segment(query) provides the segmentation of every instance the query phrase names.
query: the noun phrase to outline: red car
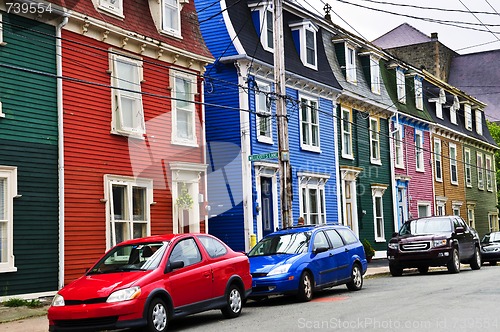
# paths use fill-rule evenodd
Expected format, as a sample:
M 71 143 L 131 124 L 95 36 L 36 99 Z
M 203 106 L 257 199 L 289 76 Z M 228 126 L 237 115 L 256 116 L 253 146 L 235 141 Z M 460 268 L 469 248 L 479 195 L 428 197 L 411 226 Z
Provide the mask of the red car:
M 122 242 L 110 250 L 83 276 L 61 289 L 54 298 L 48 313 L 49 331 L 89 331 L 144 327 L 153 332 L 166 331 L 169 320 L 204 311 L 220 308 L 224 317 L 231 318 L 239 316 L 242 309 L 242 304 L 251 291 L 252 283 L 248 258 L 242 253 L 234 252 L 220 240 L 208 234 L 171 234 L 163 236 L 155 236 Z

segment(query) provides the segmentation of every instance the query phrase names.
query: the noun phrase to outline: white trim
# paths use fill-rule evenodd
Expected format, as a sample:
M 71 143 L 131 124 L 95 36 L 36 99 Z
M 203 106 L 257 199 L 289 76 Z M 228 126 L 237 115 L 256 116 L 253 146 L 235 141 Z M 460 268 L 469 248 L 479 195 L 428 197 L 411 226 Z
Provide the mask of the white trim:
M 299 115 L 300 137 L 300 147 L 304 150 L 321 153 L 321 148 L 320 141 L 321 131 L 320 110 L 319 97 L 315 97 L 301 93 L 299 93 Z M 303 142 L 304 135 L 303 130 L 302 107 L 302 103 L 303 99 L 307 101 L 306 111 L 308 118 L 304 122 L 304 124 L 307 124 L 308 132 L 307 143 Z M 313 145 L 313 133 L 314 125 L 318 126 L 317 127 L 317 145 Z M 316 116 L 317 123 L 312 123 L 311 115 L 315 114 Z M 315 103 L 316 107 L 314 111 L 311 109 L 311 103 Z
M 381 158 L 380 135 L 380 118 L 373 117 L 369 117 L 369 136 L 370 162 L 373 164 L 381 165 Z M 376 156 L 374 156 L 372 148 L 372 143 L 376 143 Z M 376 128 L 372 128 L 372 122 L 376 123 Z M 375 138 L 373 137 L 375 134 Z
M 419 76 L 417 74 L 414 78 L 414 84 L 415 100 L 415 104 L 417 109 L 419 110 L 423 110 L 423 93 L 422 78 Z
M 341 106 L 341 144 L 342 158 L 349 159 L 354 159 L 353 152 L 353 143 L 352 130 L 353 124 L 352 117 L 353 113 L 351 108 L 346 108 L 348 107 Z M 349 129 L 348 133 L 349 137 L 349 145 L 350 151 L 345 152 L 344 147 L 344 135 L 345 131 L 344 118 L 344 112 L 348 112 L 349 114 L 349 119 L 347 120 Z
M 273 134 L 272 107 L 272 103 L 268 110 L 267 107 L 268 100 L 266 92 L 271 92 L 272 88 L 271 83 L 256 79 L 255 82 L 258 88 L 254 90 L 254 102 L 256 115 L 255 118 L 256 133 L 257 141 L 269 144 L 273 144 Z M 261 135 L 260 130 L 260 126 L 263 121 L 268 121 L 269 125 L 269 136 Z M 265 102 L 266 104 L 265 109 L 260 108 L 260 104 L 262 96 L 265 96 L 266 100 Z M 267 115 L 267 118 L 258 115 Z M 260 92 L 261 88 L 263 92 Z
M 290 24 L 289 26 L 292 31 L 299 31 L 299 38 L 300 46 L 299 44 L 300 56 L 301 60 L 304 66 L 312 69 L 317 70 L 318 63 L 317 62 L 318 45 L 317 38 L 317 33 L 318 29 L 314 23 L 308 19 L 305 19 L 300 22 Z M 308 31 L 312 33 L 313 37 L 314 47 L 314 63 L 309 63 L 307 60 L 307 33 Z
M 166 3 L 166 0 L 161 0 L 160 4 L 161 8 L 161 15 L 160 13 L 161 18 L 160 29 L 162 33 L 169 34 L 177 37 L 181 37 L 181 16 L 180 11 L 181 13 L 182 6 L 178 0 L 174 0 L 176 5 L 171 5 Z M 175 14 L 176 26 L 166 27 L 165 24 L 165 7 L 168 7 L 171 12 Z
M 57 291 L 55 290 L 53 291 L 42 292 L 36 293 L 31 293 L 19 294 L 7 296 L 0 296 L 0 303 L 7 301 L 14 298 L 17 299 L 22 299 L 27 300 L 38 299 L 46 297 L 52 297 L 56 295 Z
M 471 155 L 472 157 L 471 150 L 468 148 L 464 147 L 464 179 L 466 187 L 472 188 L 472 174 Z M 467 176 L 467 171 L 469 171 L 469 176 Z
M 484 158 L 484 154 L 478 151 L 476 153 L 476 158 L 477 178 L 477 185 L 479 190 L 484 190 L 484 181 L 485 183 L 484 174 L 484 163 L 485 165 Z
M 371 91 L 376 94 L 379 95 L 381 94 L 381 77 L 380 72 L 379 57 L 376 57 L 372 55 L 370 55 L 370 79 Z
M 384 212 L 383 195 L 388 186 L 384 185 L 379 185 L 371 184 L 372 194 L 372 209 L 373 213 L 374 231 L 374 237 L 376 242 L 386 242 L 385 235 L 385 227 Z M 381 215 L 377 217 L 377 198 L 380 198 L 380 209 Z M 379 227 L 377 218 L 381 218 L 380 230 L 381 236 L 377 236 L 377 231 Z
M 442 143 L 440 139 L 438 138 L 434 138 L 434 144 L 433 148 L 434 148 L 433 152 L 434 156 L 434 165 L 435 177 L 435 181 L 439 182 L 443 182 L 443 173 L 442 152 Z M 439 177 L 437 171 L 438 167 L 437 164 L 439 161 L 439 167 L 440 173 Z M 439 147 L 439 152 L 436 146 L 438 145 Z
M 394 167 L 401 169 L 405 169 L 405 155 L 404 150 L 406 145 L 404 141 L 404 125 L 400 123 L 394 123 L 393 141 L 394 143 Z M 399 158 L 399 163 L 397 162 Z
M 13 200 L 18 196 L 17 173 L 17 167 L 7 166 L 0 166 L 0 179 L 5 181 L 5 193 L 4 209 L 5 219 L 3 219 L 5 224 L 5 236 L 7 243 L 2 250 L 6 249 L 5 257 L 0 259 L 0 273 L 15 272 L 18 270 L 15 266 L 15 258 L 13 253 L 14 243 L 13 231 L 14 225 L 14 204 Z M 2 218 L 1 214 L 0 218 Z
M 274 35 L 274 4 L 270 1 L 263 1 L 256 3 L 248 3 L 248 7 L 250 8 L 252 12 L 258 12 L 259 18 L 259 28 L 260 30 L 256 32 L 260 35 L 260 41 L 263 49 L 269 52 L 274 52 L 274 37 L 269 41 L 268 36 L 268 15 L 271 14 L 271 27 L 273 37 Z M 268 43 L 271 42 L 271 47 Z
M 172 100 L 172 129 L 171 144 L 194 147 L 198 147 L 197 129 L 197 125 L 196 121 L 197 117 L 197 109 L 195 101 L 195 95 L 198 93 L 197 88 L 197 80 L 195 75 L 181 72 L 177 72 L 171 74 Z M 178 116 L 181 111 L 189 115 L 188 123 L 186 125 L 188 128 L 187 137 L 179 137 L 178 122 Z M 178 87 L 177 81 L 180 80 L 180 83 L 189 85 L 189 91 L 184 92 L 187 94 L 186 99 L 181 98 L 177 95 Z M 185 107 L 177 106 L 185 100 Z
M 112 15 L 112 16 L 116 16 L 120 18 L 124 18 L 123 11 L 123 0 L 116 0 L 112 2 L 108 0 L 93 0 L 94 6 L 99 10 Z
M 6 44 L 3 39 L 3 26 L 2 22 L 3 22 L 2 12 L 0 12 L 0 46 L 2 46 L 6 45 Z M 1 107 L 0 109 L 0 114 L 1 112 Z
M 449 152 L 450 172 L 450 181 L 452 185 L 458 185 L 458 173 L 457 156 L 458 156 L 457 152 L 457 148 L 456 144 L 450 142 L 448 145 L 449 145 Z M 455 169 L 456 179 L 453 179 L 453 165 Z M 455 155 L 453 159 L 452 155 L 452 150 L 454 150 Z
M 305 224 L 311 224 L 315 225 L 326 224 L 327 219 L 326 202 L 326 194 L 325 185 L 330 177 L 329 175 L 314 173 L 303 173 L 299 172 L 297 175 L 299 186 L 299 206 L 300 216 L 304 217 L 305 221 Z M 310 205 L 311 190 L 316 190 L 316 210 L 317 222 L 312 222 L 311 218 L 313 214 L 310 210 L 311 203 Z M 306 193 L 305 197 L 306 202 L 304 202 L 304 189 Z M 305 204 L 306 209 L 303 208 Z
M 483 131 L 482 116 L 482 112 L 480 109 L 476 109 L 475 111 L 476 127 L 476 131 L 479 135 L 483 135 Z
M 346 77 L 346 81 L 353 84 L 357 84 L 357 72 L 356 59 L 357 61 L 356 51 L 355 47 L 352 46 L 347 43 L 345 43 L 345 61 Z M 352 59 L 352 63 L 350 62 Z
M 234 46 L 238 54 L 245 54 L 245 50 L 239 38 L 239 35 L 235 30 L 228 13 L 228 9 L 226 5 L 226 1 L 219 1 L 220 5 L 220 11 L 222 14 L 226 28 L 233 46 Z
M 457 112 L 460 108 L 460 105 L 459 100 L 457 96 L 454 96 L 454 100 L 452 105 L 450 107 L 450 122 L 453 124 L 457 125 Z
M 492 159 L 491 155 L 487 154 L 485 154 L 485 162 L 486 182 L 486 187 L 487 191 L 493 192 L 493 180 L 492 163 Z
M 425 163 L 424 152 L 424 134 L 422 130 L 415 130 L 414 138 L 415 144 L 415 153 L 416 171 L 419 172 L 425 172 L 425 166 L 424 161 Z M 419 147 L 417 143 L 417 137 L 420 136 L 420 142 L 421 146 Z M 419 163 L 421 164 L 419 168 Z M 421 156 L 420 158 L 418 157 Z
M 394 70 L 396 70 L 396 79 L 397 97 L 399 102 L 403 104 L 406 104 L 406 87 L 405 76 L 403 68 L 399 67 L 398 67 Z
M 465 104 L 464 105 L 464 112 L 465 124 L 465 128 L 470 131 L 472 131 L 473 127 L 472 122 L 472 114 L 471 105 L 467 103 Z

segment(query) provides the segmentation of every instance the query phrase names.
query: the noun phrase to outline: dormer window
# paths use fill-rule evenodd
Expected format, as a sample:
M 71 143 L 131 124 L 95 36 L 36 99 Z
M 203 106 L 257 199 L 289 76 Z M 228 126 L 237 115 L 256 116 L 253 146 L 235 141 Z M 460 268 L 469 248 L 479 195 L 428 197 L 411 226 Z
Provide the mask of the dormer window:
M 263 47 L 266 51 L 273 52 L 274 48 L 274 25 L 273 6 L 272 2 L 260 2 L 256 3 L 249 3 L 249 7 L 251 8 L 252 12 L 252 16 L 257 33 L 260 35 L 260 40 Z
M 415 100 L 415 104 L 417 109 L 419 110 L 423 110 L 423 93 L 422 82 L 422 78 L 418 76 L 415 76 L 414 79 Z
M 357 79 L 356 74 L 356 53 L 355 49 L 351 46 L 346 44 L 346 79 L 347 81 L 352 83 L 356 83 Z
M 472 120 L 471 105 L 469 104 L 464 104 L 464 110 L 465 126 L 467 130 L 472 131 Z
M 405 79 L 404 71 L 402 68 L 398 67 L 397 69 L 396 67 L 396 75 L 397 95 L 398 101 L 403 104 L 407 103 L 406 102 L 406 98 Z
M 478 109 L 476 109 L 475 112 L 476 127 L 476 131 L 479 135 L 483 135 L 482 118 L 482 111 Z
M 291 29 L 296 48 L 304 65 L 312 69 L 317 70 L 317 48 L 316 37 L 318 29 L 310 20 L 304 20 L 296 23 L 289 24 Z
M 446 103 L 446 99 L 445 92 L 443 89 L 440 89 L 438 98 L 433 98 L 429 99 L 429 102 L 433 102 L 435 103 L 436 117 L 440 118 L 438 119 L 443 119 L 443 109 L 442 105 Z
M 93 0 L 95 5 L 97 1 L 97 8 L 106 12 L 117 16 L 122 18 L 124 17 L 123 12 L 123 0 Z
M 180 11 L 181 7 L 178 0 L 162 0 L 162 22 L 161 26 L 163 31 L 172 34 L 180 35 Z
M 371 91 L 376 94 L 380 94 L 381 92 L 381 87 L 380 72 L 379 61 L 378 57 L 370 56 L 370 71 L 371 87 Z
M 454 96 L 454 101 L 451 107 L 450 108 L 450 119 L 451 123 L 456 125 L 457 123 L 457 110 L 459 110 L 460 106 L 458 97 L 456 96 Z

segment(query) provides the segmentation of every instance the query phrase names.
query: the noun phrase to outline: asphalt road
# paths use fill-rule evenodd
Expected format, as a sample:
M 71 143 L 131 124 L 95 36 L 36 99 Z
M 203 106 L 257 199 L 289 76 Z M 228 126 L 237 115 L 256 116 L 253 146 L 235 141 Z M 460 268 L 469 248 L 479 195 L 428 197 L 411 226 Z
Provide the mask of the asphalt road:
M 385 275 L 365 280 L 363 289 L 358 292 L 350 292 L 342 285 L 317 294 L 312 302 L 300 303 L 289 297 L 276 297 L 260 302 L 249 301 L 239 318 L 227 320 L 223 318 L 219 311 L 213 311 L 184 318 L 170 323 L 168 331 L 201 331 L 205 332 L 242 331 L 255 331 L 259 332 L 276 331 L 392 331 L 476 331 L 487 332 L 500 330 L 500 317 L 497 303 L 500 296 L 500 266 L 483 266 L 481 270 L 473 271 L 464 266 L 459 274 L 451 275 L 444 271 L 432 271 L 425 275 L 412 272 L 396 278 Z M 38 332 L 47 331 L 47 317 L 39 317 L 0 325 L 0 331 L 9 331 Z

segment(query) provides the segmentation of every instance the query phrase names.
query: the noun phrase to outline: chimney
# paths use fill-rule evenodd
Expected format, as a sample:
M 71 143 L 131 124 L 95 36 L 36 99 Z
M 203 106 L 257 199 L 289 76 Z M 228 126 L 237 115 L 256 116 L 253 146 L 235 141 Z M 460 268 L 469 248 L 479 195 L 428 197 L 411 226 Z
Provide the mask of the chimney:
M 433 32 L 432 34 L 431 32 L 431 40 L 433 41 L 437 41 L 438 39 L 438 34 L 437 32 Z

